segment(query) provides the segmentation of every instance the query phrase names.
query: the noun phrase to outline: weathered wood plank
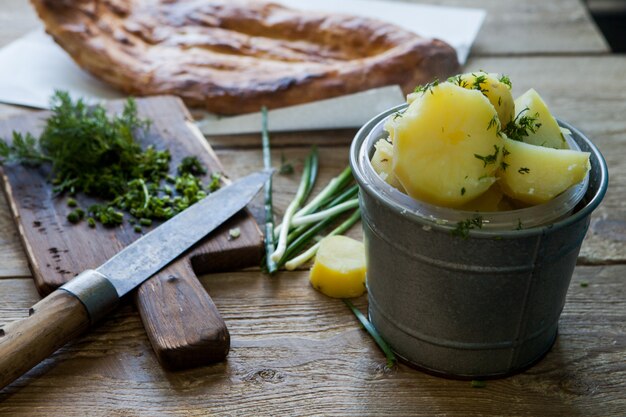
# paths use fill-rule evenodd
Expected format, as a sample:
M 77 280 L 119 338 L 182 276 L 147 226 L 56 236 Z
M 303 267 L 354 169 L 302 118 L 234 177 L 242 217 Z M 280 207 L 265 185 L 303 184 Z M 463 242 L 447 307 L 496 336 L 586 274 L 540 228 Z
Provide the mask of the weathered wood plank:
M 476 0 L 470 3 L 463 0 L 408 0 L 408 2 L 425 3 L 436 5 L 481 8 L 487 10 L 487 16 L 472 50 L 475 55 L 501 55 L 545 53 L 603 53 L 608 51 L 607 43 L 599 32 L 581 1 L 577 0 L 556 0 L 548 2 L 540 0 L 528 0 L 523 2 L 495 0 Z M 4 0 L 0 18 L 0 47 L 34 29 L 42 27 L 27 0 Z
M 482 8 L 487 11 L 487 16 L 472 49 L 472 54 L 476 56 L 497 55 L 542 54 L 604 53 L 609 51 L 608 44 L 594 23 L 582 1 L 578 0 L 569 0 L 547 1 L 537 0 L 515 1 L 485 0 L 468 2 L 463 0 L 427 0 L 426 3 L 441 5 Z
M 417 416 L 454 415 L 561 416 L 565 415 L 620 416 L 626 411 L 626 337 L 626 294 L 623 282 L 626 266 L 577 267 L 560 324 L 560 334 L 556 345 L 544 359 L 528 371 L 506 379 L 488 382 L 485 389 L 472 389 L 467 381 L 453 381 L 430 376 L 402 365 L 391 371 L 384 369 L 385 359 L 342 302 L 325 297 L 310 287 L 306 272 L 283 274 L 271 279 L 252 271 L 204 276 L 201 281 L 213 296 L 231 331 L 232 349 L 227 362 L 191 371 L 170 373 L 158 367 L 137 315 L 129 305 L 125 305 L 107 321 L 56 354 L 0 394 L 0 415 L 23 416 L 42 416 L 54 413 L 67 416 L 98 415 L 317 415 L 412 415 Z M 31 282 L 25 279 L 7 280 L 0 281 L 0 306 L 9 301 L 11 308 L 24 310 L 38 298 Z M 0 320 L 16 319 L 19 312 L 0 311 Z M 17 301 L 12 299 L 13 291 L 28 295 Z M 357 304 L 364 310 L 367 297 L 361 297 Z

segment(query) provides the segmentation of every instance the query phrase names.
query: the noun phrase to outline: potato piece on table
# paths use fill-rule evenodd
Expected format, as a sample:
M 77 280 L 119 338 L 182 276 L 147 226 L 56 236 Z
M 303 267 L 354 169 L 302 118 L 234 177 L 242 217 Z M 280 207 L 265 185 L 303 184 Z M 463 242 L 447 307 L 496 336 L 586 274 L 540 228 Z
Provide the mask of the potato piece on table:
M 499 185 L 504 193 L 512 198 L 530 204 L 540 204 L 548 201 L 565 191 L 573 185 L 582 181 L 590 168 L 589 153 L 578 151 L 544 147 L 504 138 L 504 156 L 499 174 L 500 178 Z
M 328 296 L 336 298 L 349 298 L 361 296 L 366 291 L 365 282 L 366 267 L 365 250 L 363 243 L 345 236 L 336 235 L 324 238 L 320 243 L 313 266 L 310 272 L 310 281 L 313 287 Z
M 530 144 L 558 149 L 567 149 L 568 145 L 562 132 L 556 120 L 552 115 L 544 101 L 534 89 L 530 89 L 515 100 L 516 122 L 519 123 L 522 118 L 527 117 L 533 118 L 536 129 L 526 129 L 527 136 L 522 136 L 518 138 L 514 138 Z
M 394 148 L 393 159 L 393 172 L 408 194 L 415 199 L 442 206 L 458 207 L 474 199 L 487 190 L 496 180 L 495 175 L 501 160 L 503 141 L 499 134 L 500 125 L 497 112 L 486 97 L 477 90 L 471 90 L 446 82 L 429 88 L 418 95 L 402 115 L 390 118 L 385 126 L 391 135 Z

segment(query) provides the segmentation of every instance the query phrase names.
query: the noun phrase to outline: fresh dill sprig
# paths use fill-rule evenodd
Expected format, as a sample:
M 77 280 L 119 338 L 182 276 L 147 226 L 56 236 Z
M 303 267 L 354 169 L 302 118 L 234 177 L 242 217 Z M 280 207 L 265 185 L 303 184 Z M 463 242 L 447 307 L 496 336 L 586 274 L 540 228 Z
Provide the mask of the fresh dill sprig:
M 501 74 L 498 79 L 500 82 L 508 86 L 510 90 L 512 87 L 512 83 L 510 79 L 507 75 L 503 74 Z
M 485 74 L 477 75 L 472 73 L 472 76 L 474 76 L 474 81 L 472 87 L 474 89 L 479 91 L 484 94 L 490 91 L 485 88 L 481 85 L 487 83 L 487 77 Z
M 537 112 L 533 116 L 524 114 L 529 110 L 527 106 L 519 112 L 513 120 L 509 121 L 502 131 L 509 139 L 520 141 L 523 141 L 525 137 L 528 137 L 530 133 L 534 133 L 541 127 L 541 123 L 538 122 L 539 115 Z
M 440 80 L 436 79 L 424 85 L 420 85 L 416 87 L 415 86 L 414 92 L 416 93 L 420 93 L 424 94 L 427 92 L 433 93 L 432 89 L 437 86 L 439 85 L 439 81 Z
M 495 150 L 493 154 L 488 155 L 484 156 L 478 154 L 474 154 L 474 157 L 482 161 L 483 161 L 484 165 L 483 167 L 485 167 L 490 164 L 494 164 L 497 160 L 497 157 L 499 153 L 500 149 L 497 145 L 493 145 Z
M 487 130 L 489 130 L 493 127 L 495 127 L 498 132 L 500 129 L 500 123 L 498 115 L 496 114 L 490 120 L 487 127 Z
M 451 83 L 459 86 L 463 88 L 467 88 L 468 86 L 468 82 L 464 79 L 462 74 L 457 74 L 459 75 L 453 76 L 448 78 L 447 81 Z
M 51 163 L 53 191 L 58 194 L 67 193 L 73 195 L 79 192 L 102 199 L 103 203 L 92 205 L 85 214 L 74 198 L 68 199 L 68 206 L 76 208 L 67 215 L 68 222 L 78 223 L 88 214 L 87 222 L 90 227 L 96 227 L 96 221 L 106 226 L 115 226 L 123 223 L 125 211 L 138 220 L 138 226 L 149 226 L 153 220 L 166 220 L 203 198 L 207 193 L 199 177 L 206 173 L 206 169 L 196 156 L 184 158 L 178 168 L 178 177 L 169 176 L 171 157 L 169 150 L 157 150 L 152 145 L 143 150 L 137 139 L 146 134 L 151 121 L 139 118 L 136 102 L 131 98 L 127 100 L 121 113 L 110 117 L 102 105 L 89 106 L 81 99 L 73 101 L 67 92 L 56 91 L 51 100 L 51 114 L 38 140 L 30 133 L 22 134 L 14 131 L 12 143 L 0 140 L 1 163 L 14 162 L 25 164 Z M 213 186 L 216 178 L 212 176 L 210 191 L 220 186 Z M 174 190 L 168 185 L 161 186 L 162 181 L 174 184 Z
M 16 162 L 28 165 L 38 165 L 44 162 L 50 161 L 51 159 L 42 153 L 40 149 L 36 138 L 29 133 L 24 134 L 14 131 L 12 133 L 12 141 L 10 144 L 3 140 L 0 140 L 0 155 L 2 163 L 11 163 Z

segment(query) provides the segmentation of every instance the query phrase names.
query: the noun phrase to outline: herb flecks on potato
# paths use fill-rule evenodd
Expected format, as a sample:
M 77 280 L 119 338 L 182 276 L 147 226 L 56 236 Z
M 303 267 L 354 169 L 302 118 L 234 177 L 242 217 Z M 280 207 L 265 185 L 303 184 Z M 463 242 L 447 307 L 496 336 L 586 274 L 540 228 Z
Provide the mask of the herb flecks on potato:
M 511 210 L 515 208 L 547 202 L 583 180 L 590 168 L 589 153 L 570 150 L 561 128 L 538 93 L 532 88 L 514 101 L 511 94 L 511 82 L 507 76 L 480 71 L 453 76 L 444 82 L 434 81 L 418 88 L 407 97 L 408 106 L 404 112 L 397 112 L 386 121 L 385 128 L 389 134 L 389 142 L 383 139 L 376 143 L 371 165 L 383 180 L 418 200 L 441 206 L 481 212 Z
M 433 204 L 450 207 L 458 207 L 481 195 L 496 181 L 496 172 L 501 162 L 503 145 L 498 114 L 488 99 L 478 90 L 466 89 L 449 82 L 444 82 L 419 91 L 402 116 L 390 118 L 386 126 L 393 142 L 393 171 L 407 193 L 413 198 Z
M 500 179 L 499 184 L 505 194 L 514 199 L 533 205 L 547 202 L 572 186 L 582 181 L 590 168 L 589 159 L 590 154 L 586 152 L 538 146 L 505 138 L 503 165 L 506 169 L 501 169 L 499 173 Z

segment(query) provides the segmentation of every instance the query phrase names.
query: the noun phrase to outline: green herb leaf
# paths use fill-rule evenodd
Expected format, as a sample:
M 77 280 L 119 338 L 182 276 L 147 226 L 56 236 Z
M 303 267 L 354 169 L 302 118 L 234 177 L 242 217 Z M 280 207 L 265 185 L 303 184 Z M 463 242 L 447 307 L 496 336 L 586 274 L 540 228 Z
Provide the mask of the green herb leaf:
M 477 216 L 458 222 L 455 228 L 451 232 L 453 235 L 458 236 L 464 239 L 468 239 L 470 230 L 477 229 L 482 229 L 482 220 L 483 222 L 482 216 Z
M 486 156 L 482 156 L 474 153 L 474 157 L 482 161 L 483 161 L 484 165 L 483 167 L 485 167 L 490 164 L 494 164 L 497 160 L 497 157 L 499 153 L 500 149 L 497 145 L 493 145 L 495 150 L 494 153 Z
M 363 314 L 359 309 L 355 307 L 351 301 L 347 299 L 343 299 L 344 303 L 350 308 L 353 313 L 361 323 L 366 330 L 372 337 L 377 344 L 384 353 L 386 357 L 387 361 L 387 367 L 392 368 L 395 364 L 397 360 L 394 353 L 375 328 L 367 318 Z

